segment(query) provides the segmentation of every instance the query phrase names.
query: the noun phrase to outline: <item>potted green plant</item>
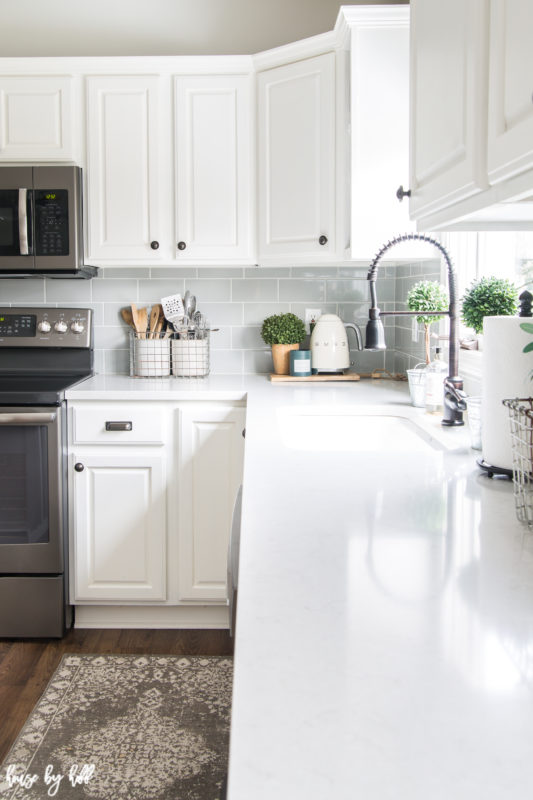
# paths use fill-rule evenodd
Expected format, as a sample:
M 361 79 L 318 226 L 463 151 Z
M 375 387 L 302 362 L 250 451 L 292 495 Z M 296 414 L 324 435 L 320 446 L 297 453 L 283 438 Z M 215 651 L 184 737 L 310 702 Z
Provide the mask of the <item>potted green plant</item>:
M 516 313 L 518 306 L 518 291 L 510 280 L 491 276 L 474 281 L 466 291 L 462 299 L 462 321 L 469 327 L 473 329 L 478 336 L 478 347 L 483 329 L 483 319 L 487 316 L 512 316 Z
M 289 374 L 289 354 L 290 350 L 298 349 L 301 342 L 305 339 L 306 333 L 304 322 L 292 312 L 269 316 L 262 322 L 261 335 L 265 343 L 271 346 L 275 374 Z
M 407 306 L 410 311 L 421 312 L 432 312 L 445 311 L 448 309 L 449 301 L 446 291 L 442 285 L 435 281 L 422 281 L 417 283 L 412 287 L 407 296 Z M 444 316 L 425 316 L 421 314 L 416 317 L 417 322 L 424 325 L 425 341 L 425 352 L 426 364 L 430 363 L 430 325 L 440 320 Z

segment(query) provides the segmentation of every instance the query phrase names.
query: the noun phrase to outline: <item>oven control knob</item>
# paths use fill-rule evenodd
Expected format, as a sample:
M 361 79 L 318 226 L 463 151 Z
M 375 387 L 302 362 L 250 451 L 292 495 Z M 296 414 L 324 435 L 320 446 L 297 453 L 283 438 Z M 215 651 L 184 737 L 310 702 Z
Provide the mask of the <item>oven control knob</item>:
M 42 320 L 38 325 L 38 329 L 40 332 L 47 333 L 51 330 L 51 326 L 50 322 L 46 320 Z
M 54 328 L 56 332 L 60 333 L 64 333 L 68 331 L 68 326 L 66 322 L 62 320 L 60 320 L 54 324 Z
M 80 334 L 84 331 L 84 326 L 82 322 L 78 321 L 73 321 L 70 327 L 70 328 L 73 333 Z

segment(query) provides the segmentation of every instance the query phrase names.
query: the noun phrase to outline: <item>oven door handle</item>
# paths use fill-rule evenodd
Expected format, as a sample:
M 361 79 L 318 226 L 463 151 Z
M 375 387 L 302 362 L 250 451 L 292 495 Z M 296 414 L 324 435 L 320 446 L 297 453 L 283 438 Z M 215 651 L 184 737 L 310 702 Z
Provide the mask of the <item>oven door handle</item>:
M 28 219 L 27 214 L 27 189 L 23 188 L 20 188 L 18 198 L 18 209 L 19 231 L 20 255 L 29 255 Z
M 26 413 L 22 412 L 20 413 L 0 413 L 0 425 L 13 425 L 36 424 L 50 424 L 56 421 L 57 413 L 53 412 L 48 413 L 44 412 L 30 412 Z

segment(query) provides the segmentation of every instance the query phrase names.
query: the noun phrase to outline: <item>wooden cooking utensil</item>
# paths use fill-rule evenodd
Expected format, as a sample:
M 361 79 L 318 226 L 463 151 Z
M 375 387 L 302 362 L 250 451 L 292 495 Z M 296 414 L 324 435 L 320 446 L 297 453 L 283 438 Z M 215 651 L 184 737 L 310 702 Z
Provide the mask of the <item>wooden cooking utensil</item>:
M 160 314 L 159 313 L 159 309 L 158 305 L 153 305 L 151 309 L 149 321 L 149 333 L 148 338 L 152 339 L 157 337 L 153 334 L 155 334 L 156 328 Z
M 148 319 L 148 314 L 147 309 L 148 308 L 144 307 L 137 310 L 137 315 L 138 319 L 139 331 L 140 338 L 147 339 Z
M 155 338 L 159 338 L 160 334 L 162 330 L 165 319 L 164 312 L 161 304 L 156 304 L 158 311 L 158 317 L 155 328 L 155 334 L 156 334 Z
M 132 316 L 134 327 L 140 339 L 141 338 L 146 338 L 146 333 L 148 322 L 147 309 L 145 308 L 138 309 L 135 303 L 132 303 L 131 306 Z
M 121 309 L 121 315 L 124 321 L 127 325 L 132 327 L 135 331 L 135 326 L 133 320 L 131 308 L 125 308 Z

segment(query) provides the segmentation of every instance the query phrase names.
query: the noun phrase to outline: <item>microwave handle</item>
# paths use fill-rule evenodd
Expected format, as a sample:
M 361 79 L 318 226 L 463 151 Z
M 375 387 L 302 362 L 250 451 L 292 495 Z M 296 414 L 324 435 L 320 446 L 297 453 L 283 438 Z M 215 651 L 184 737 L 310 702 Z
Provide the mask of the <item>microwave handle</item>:
M 19 188 L 18 201 L 19 240 L 20 246 L 20 255 L 29 255 L 28 217 L 27 210 L 27 194 L 28 190 L 25 188 Z

